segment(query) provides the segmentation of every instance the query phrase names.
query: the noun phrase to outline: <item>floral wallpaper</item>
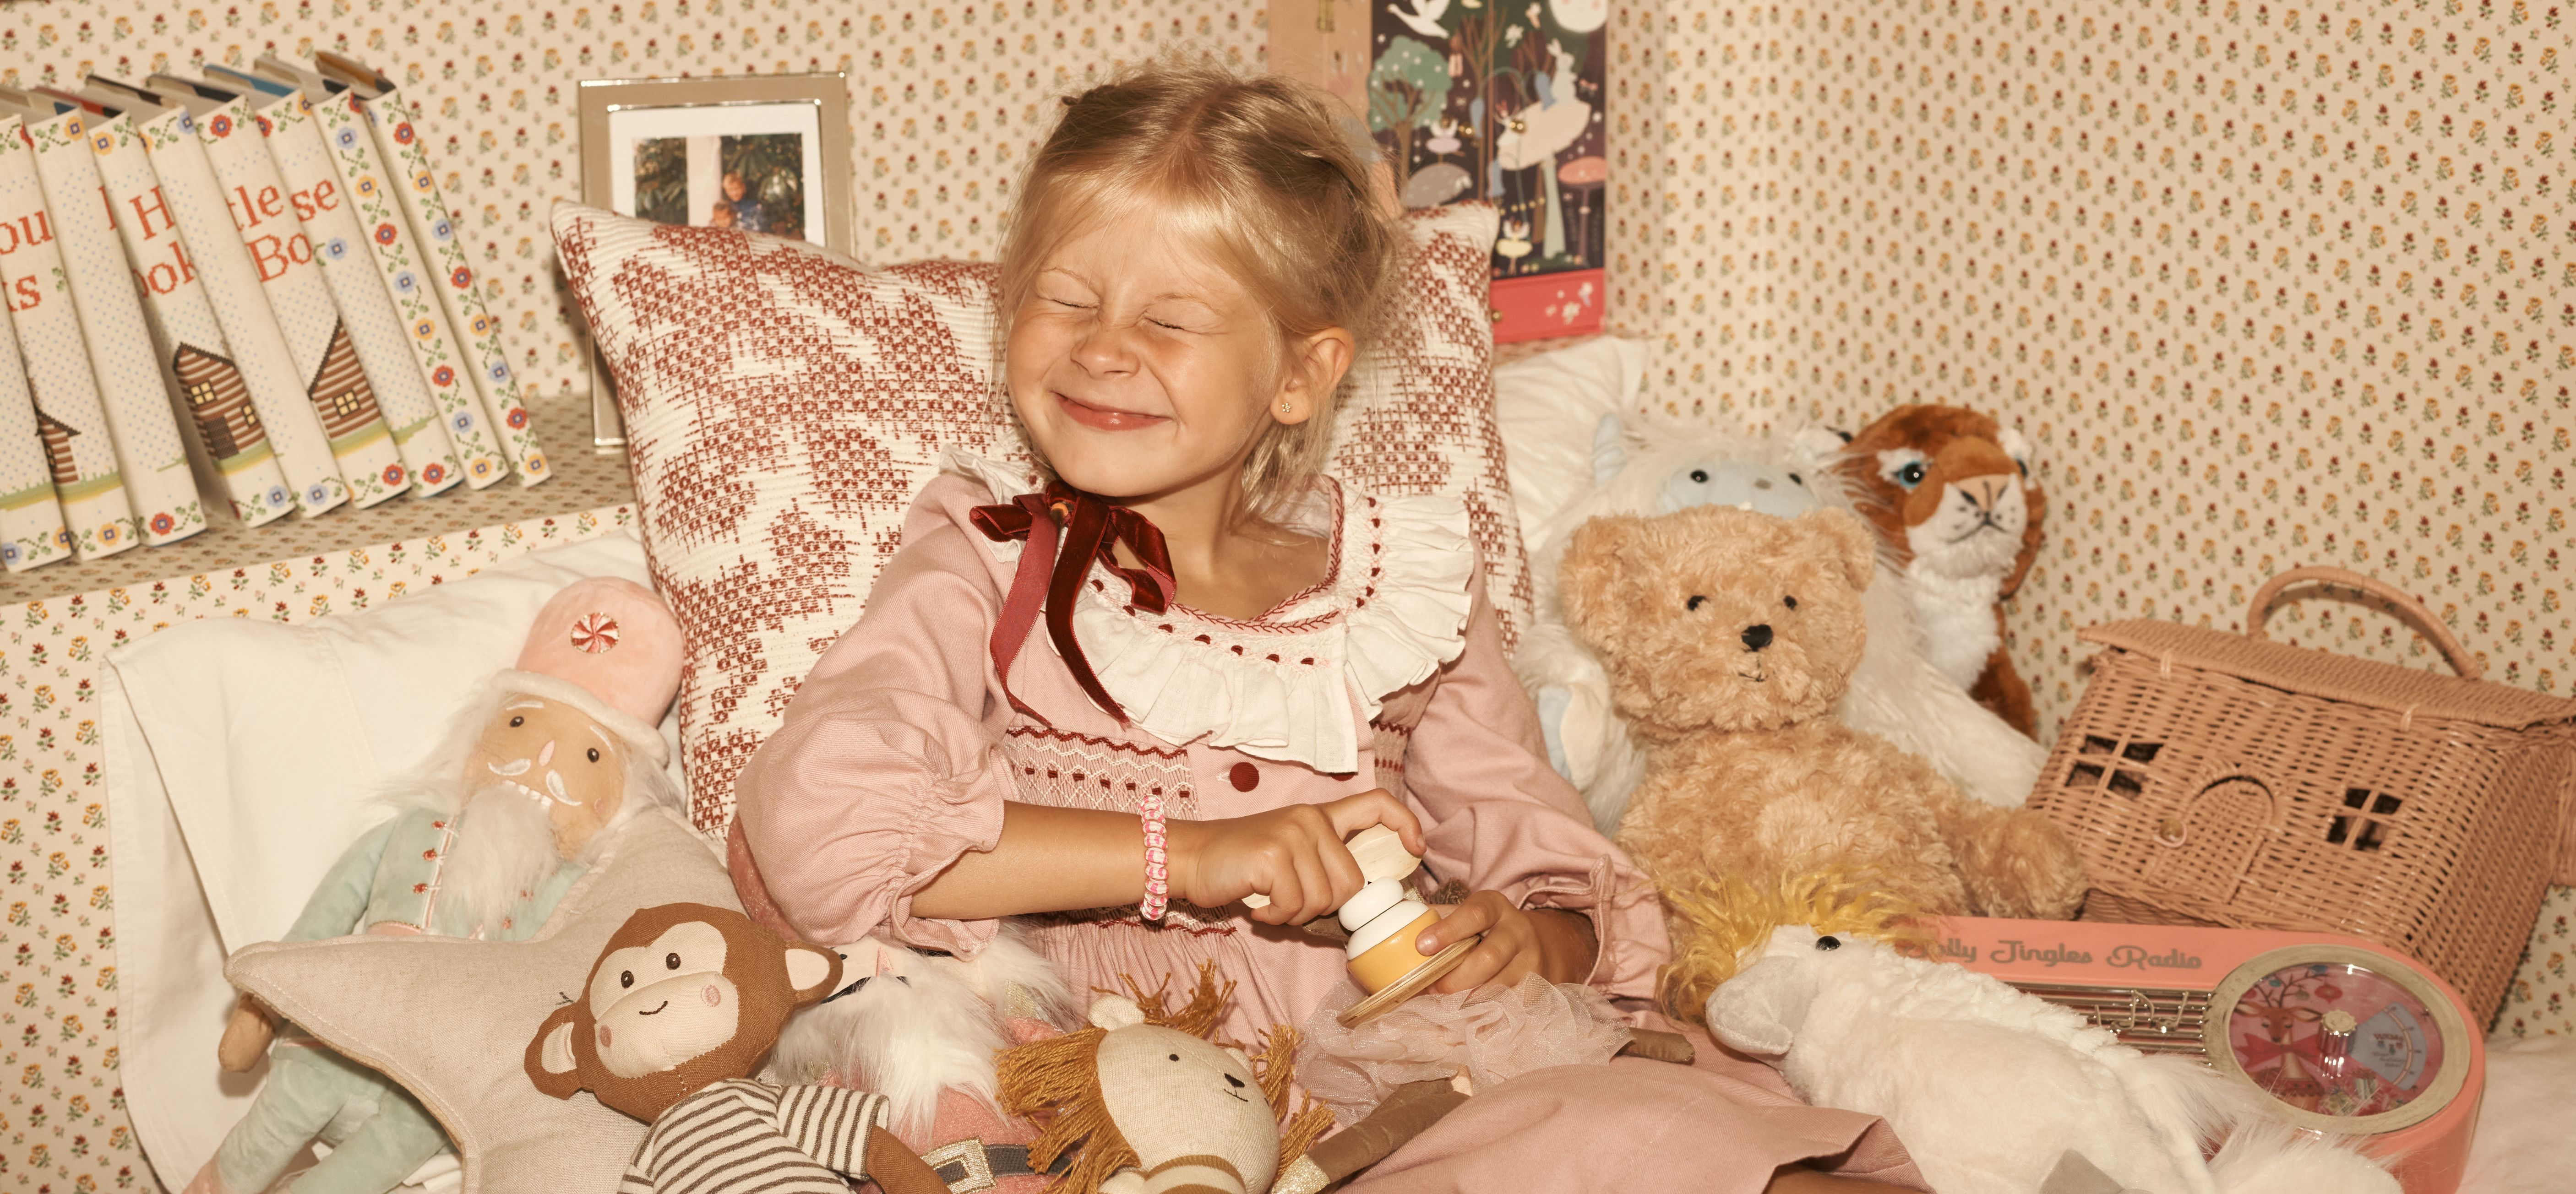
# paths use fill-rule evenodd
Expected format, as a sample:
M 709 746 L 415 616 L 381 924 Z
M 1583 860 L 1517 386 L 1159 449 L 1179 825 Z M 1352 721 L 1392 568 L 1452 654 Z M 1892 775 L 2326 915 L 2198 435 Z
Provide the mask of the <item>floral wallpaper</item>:
M 928 257 L 982 258 L 994 250 L 1015 174 L 1047 125 L 1046 103 L 1081 80 L 1184 42 L 1244 63 L 1262 61 L 1267 17 L 1262 6 L 1211 0 L 1004 0 L 928 5 L 818 0 L 595 0 L 555 5 L 408 0 L 263 0 L 199 4 L 130 0 L 0 0 L 0 86 L 73 85 L 91 72 L 134 82 L 159 71 L 192 74 L 209 62 L 246 68 L 262 53 L 301 59 L 326 49 L 361 59 L 396 81 L 421 115 L 430 160 L 457 215 L 517 372 L 538 395 L 588 389 L 587 365 L 558 282 L 543 218 L 554 201 L 581 197 L 576 86 L 584 78 L 841 71 L 851 89 L 856 254 L 882 263 Z

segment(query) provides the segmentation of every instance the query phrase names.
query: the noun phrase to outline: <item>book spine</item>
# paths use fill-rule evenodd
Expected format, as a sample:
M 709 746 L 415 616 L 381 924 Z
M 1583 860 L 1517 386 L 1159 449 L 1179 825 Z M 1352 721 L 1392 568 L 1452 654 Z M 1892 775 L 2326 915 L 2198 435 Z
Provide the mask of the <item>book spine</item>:
M 371 387 L 357 363 L 310 238 L 296 212 L 292 195 L 267 147 L 261 118 L 252 113 L 246 101 L 235 99 L 198 122 L 197 134 L 223 193 L 224 202 L 267 307 L 266 323 L 275 326 L 305 405 L 318 422 L 354 506 L 365 509 L 406 492 L 411 480 Z M 248 327 L 262 321 L 247 312 Z
M 174 542 L 202 531 L 207 523 L 165 381 L 151 354 L 151 334 L 105 202 L 97 158 L 114 147 L 114 127 L 128 123 L 122 115 L 92 122 L 84 112 L 73 112 L 27 127 L 34 144 L 37 173 L 55 229 L 125 486 L 147 546 Z
M 21 572 L 71 556 L 71 542 L 55 492 L 51 469 L 16 337 L 7 319 L 0 319 L 0 572 Z
M 367 247 L 369 235 L 358 221 L 308 100 L 299 91 L 258 108 L 267 146 L 291 193 L 296 214 L 302 220 L 358 361 L 413 478 L 413 492 L 420 497 L 441 493 L 464 479 L 427 382 L 413 358 L 403 320 Z
M 122 479 L 57 240 L 35 168 L 33 142 L 18 118 L 0 119 L 0 275 L 59 506 L 76 560 L 103 558 L 139 546 L 141 538 Z
M 120 237 L 151 328 L 159 364 L 180 397 L 180 417 L 213 468 L 236 518 L 246 526 L 259 526 L 288 514 L 294 506 L 267 431 L 251 402 L 248 387 L 208 303 L 158 177 L 130 117 L 121 116 L 93 127 L 91 138 L 105 189 L 112 223 Z
M 178 237 L 195 269 L 203 296 L 239 371 L 253 412 L 263 426 L 296 508 L 308 518 L 346 503 L 350 496 L 319 420 L 309 405 L 286 344 L 227 209 L 224 192 L 188 111 L 175 109 L 136 126 L 176 224 Z
M 504 478 L 510 469 L 444 312 L 434 295 L 438 283 L 413 239 L 399 209 L 391 176 L 383 169 L 366 117 L 354 94 L 345 92 L 317 100 L 311 106 L 393 304 L 402 318 L 408 344 L 452 444 L 468 485 L 479 490 Z
M 407 98 L 395 89 L 363 103 L 384 165 L 391 175 L 414 238 L 428 256 L 430 287 L 437 293 L 487 413 L 491 415 L 502 449 L 524 488 L 549 479 L 552 473 L 507 357 L 499 320 L 490 314 L 463 245 L 461 233 L 433 173 L 417 115 Z

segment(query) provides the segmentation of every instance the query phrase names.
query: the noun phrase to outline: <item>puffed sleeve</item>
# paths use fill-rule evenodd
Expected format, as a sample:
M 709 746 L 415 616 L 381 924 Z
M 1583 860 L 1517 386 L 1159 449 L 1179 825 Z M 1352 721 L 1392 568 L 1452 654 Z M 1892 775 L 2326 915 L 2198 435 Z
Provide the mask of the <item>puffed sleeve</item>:
M 1497 890 L 1520 907 L 1583 912 L 1591 921 L 1600 947 L 1596 967 L 1585 981 L 1614 999 L 1644 1001 L 1653 997 L 1657 968 L 1670 954 L 1657 894 L 1629 856 L 1596 830 L 1579 795 L 1546 761 L 1536 710 L 1506 662 L 1499 627 L 1480 576 L 1471 584 L 1476 596 L 1459 658 L 1443 668 L 1405 756 L 1406 794 L 1424 820 L 1428 864 L 1435 875 L 1463 877 L 1472 888 Z
M 879 575 L 863 617 L 819 658 L 773 733 L 737 777 L 738 820 L 766 888 L 787 921 L 809 941 L 846 944 L 877 930 L 907 944 L 971 955 L 993 936 L 997 922 L 915 918 L 912 896 L 963 854 L 995 848 L 1013 787 L 999 740 L 987 644 L 1002 599 L 979 546 L 925 494 L 906 527 L 907 542 Z

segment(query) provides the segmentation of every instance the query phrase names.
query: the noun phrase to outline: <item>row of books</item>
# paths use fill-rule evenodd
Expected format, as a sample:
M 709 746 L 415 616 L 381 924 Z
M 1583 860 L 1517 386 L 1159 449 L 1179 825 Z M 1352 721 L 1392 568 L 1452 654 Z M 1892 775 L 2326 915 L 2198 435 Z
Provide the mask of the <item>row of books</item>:
M 428 158 L 413 107 L 388 78 L 338 55 L 318 54 L 311 66 L 263 56 L 250 72 L 209 66 L 201 79 L 156 74 L 138 85 L 91 75 L 78 90 L 0 91 L 0 360 L 0 565 L 10 572 L 181 540 L 206 527 L 206 500 L 221 500 L 245 526 L 500 482 L 534 485 L 551 476 L 499 336 Z

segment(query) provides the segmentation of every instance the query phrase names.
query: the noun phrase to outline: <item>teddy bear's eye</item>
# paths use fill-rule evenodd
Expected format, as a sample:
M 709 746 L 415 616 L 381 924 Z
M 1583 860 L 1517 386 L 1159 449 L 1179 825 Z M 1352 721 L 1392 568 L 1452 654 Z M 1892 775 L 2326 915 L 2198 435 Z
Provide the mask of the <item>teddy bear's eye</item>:
M 600 760 L 600 752 L 596 747 L 587 749 L 587 755 L 588 761 L 595 763 Z M 1791 605 L 1794 607 L 1794 600 Z
M 1695 612 L 1708 599 L 1702 595 L 1693 595 L 1686 601 L 1686 610 Z
M 1695 483 L 1704 484 L 1710 480 L 1707 470 L 1701 469 L 1694 469 L 1688 474 L 1691 481 Z
M 509 725 L 513 728 L 517 728 L 522 726 L 525 720 L 523 716 L 515 716 L 510 719 Z
M 1791 610 L 1797 609 L 1799 604 L 1797 599 L 1793 596 L 1784 596 L 1784 603 L 1785 607 Z

